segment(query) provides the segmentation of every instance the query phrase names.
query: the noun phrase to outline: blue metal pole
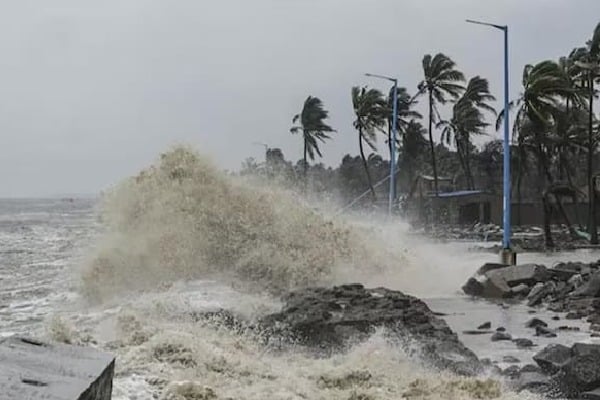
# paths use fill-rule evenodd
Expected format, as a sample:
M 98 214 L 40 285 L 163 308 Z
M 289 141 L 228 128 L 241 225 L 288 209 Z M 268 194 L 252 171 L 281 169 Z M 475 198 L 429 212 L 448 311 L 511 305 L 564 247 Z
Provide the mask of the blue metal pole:
M 394 80 L 393 95 L 393 111 L 392 130 L 392 134 L 390 148 L 391 149 L 390 154 L 390 182 L 389 205 L 388 211 L 390 214 L 392 213 L 393 205 L 395 198 L 395 184 L 396 180 L 395 177 L 396 168 L 395 164 L 396 160 L 395 151 L 397 132 L 398 106 L 398 93 L 397 80 Z
M 504 175 L 503 186 L 503 249 L 510 249 L 511 231 L 511 176 L 510 161 L 511 163 L 510 150 L 509 125 L 510 125 L 509 114 L 509 77 L 508 26 L 502 27 L 504 34 L 504 120 L 504 141 L 503 146 L 504 150 L 503 171 Z

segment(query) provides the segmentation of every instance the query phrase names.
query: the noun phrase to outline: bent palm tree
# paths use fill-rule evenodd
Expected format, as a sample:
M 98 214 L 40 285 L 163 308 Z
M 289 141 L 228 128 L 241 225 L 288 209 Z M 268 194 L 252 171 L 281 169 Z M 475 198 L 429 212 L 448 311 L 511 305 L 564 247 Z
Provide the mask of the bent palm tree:
M 387 118 L 387 106 L 386 101 L 382 93 L 376 89 L 372 89 L 353 87 L 351 93 L 353 108 L 356 119 L 354 120 L 353 125 L 358 132 L 360 153 L 373 200 L 377 199 L 373 186 L 366 158 L 364 152 L 363 142 L 367 144 L 372 150 L 375 150 L 376 132 L 382 130 Z
M 529 146 L 538 159 L 540 193 L 546 192 L 543 188 L 545 179 L 547 185 L 554 185 L 554 179 L 551 172 L 550 161 L 553 144 L 550 134 L 562 109 L 561 100 L 569 99 L 573 102 L 579 102 L 577 91 L 572 87 L 568 78 L 559 64 L 553 61 L 544 61 L 534 65 L 525 65 L 522 81 L 523 91 L 518 99 L 509 104 L 509 108 L 518 107 L 514 117 L 513 136 L 518 139 L 520 146 Z M 552 245 L 552 240 L 550 236 L 549 221 L 545 218 L 546 245 Z M 495 127 L 498 129 L 503 120 L 506 110 L 501 110 Z M 559 199 L 557 206 L 566 221 L 568 219 Z M 542 196 L 542 203 L 547 204 L 547 198 Z
M 464 88 L 460 83 L 464 81 L 464 75 L 455 68 L 455 63 L 450 58 L 443 54 L 439 53 L 433 57 L 428 54 L 424 56 L 422 63 L 424 75 L 424 80 L 418 84 L 419 94 L 428 93 L 429 115 L 429 139 L 434 182 L 435 194 L 438 195 L 438 182 L 437 169 L 435 155 L 435 148 L 432 130 L 433 130 L 434 112 L 436 103 L 445 104 L 448 96 L 454 99 L 459 97 Z
M 495 115 L 496 111 L 487 103 L 496 99 L 490 94 L 488 80 L 475 75 L 468 83 L 464 93 L 454 104 L 452 117 L 450 121 L 440 121 L 436 127 L 443 127 L 442 136 L 442 142 L 445 138 L 447 143 L 450 143 L 453 138 L 457 149 L 457 154 L 465 175 L 467 185 L 469 189 L 474 189 L 474 181 L 470 166 L 470 159 L 471 135 L 485 135 L 485 128 L 490 125 L 485 122 L 484 116 L 482 110 L 489 111 Z
M 598 236 L 596 224 L 596 199 L 593 174 L 594 170 L 593 157 L 598 144 L 594 136 L 594 119 L 593 104 L 595 93 L 594 84 L 600 76 L 600 22 L 595 28 L 591 39 L 588 43 L 587 48 L 583 48 L 579 49 L 578 58 L 574 64 L 582 70 L 580 76 L 588 90 L 588 144 L 588 187 L 589 205 L 588 228 L 590 235 L 592 244 L 598 244 Z
M 291 133 L 294 134 L 301 132 L 303 136 L 304 149 L 303 153 L 304 171 L 304 177 L 306 178 L 308 165 L 307 156 L 314 161 L 316 153 L 320 157 L 322 157 L 318 141 L 325 142 L 326 139 L 330 139 L 328 133 L 335 132 L 325 121 L 328 117 L 328 111 L 324 109 L 322 101 L 316 97 L 308 96 L 304 103 L 301 113 L 293 117 L 292 123 L 297 124 L 290 129 Z

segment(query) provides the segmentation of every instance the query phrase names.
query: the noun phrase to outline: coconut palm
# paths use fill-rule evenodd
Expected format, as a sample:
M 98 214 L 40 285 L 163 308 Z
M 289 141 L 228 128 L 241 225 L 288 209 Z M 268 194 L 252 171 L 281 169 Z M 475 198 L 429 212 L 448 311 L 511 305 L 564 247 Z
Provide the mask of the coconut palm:
M 420 122 L 412 119 L 403 130 L 401 134 L 400 163 L 401 169 L 406 177 L 407 183 L 407 191 L 409 191 L 411 186 L 415 179 L 415 173 L 417 169 L 417 164 L 421 156 L 427 152 L 428 142 L 425 136 L 427 132 Z
M 442 135 L 442 142 L 445 138 L 448 144 L 454 141 L 459 159 L 461 165 L 465 174 L 467 185 L 469 189 L 474 189 L 474 182 L 470 166 L 470 149 L 472 146 L 471 139 L 472 135 L 481 135 L 485 134 L 485 128 L 490 125 L 485 122 L 483 111 L 487 111 L 496 114 L 495 110 L 488 103 L 496 99 L 490 94 L 488 80 L 477 76 L 470 79 L 464 92 L 461 97 L 456 100 L 453 106 L 453 112 L 451 120 L 443 120 L 438 123 L 437 127 L 443 128 Z
M 432 168 L 434 177 L 434 185 L 436 196 L 438 193 L 438 179 L 435 152 L 435 146 L 433 138 L 433 123 L 435 119 L 434 110 L 437 114 L 436 103 L 443 104 L 447 102 L 448 98 L 457 99 L 465 88 L 460 83 L 464 81 L 464 75 L 455 68 L 455 62 L 441 52 L 432 57 L 428 54 L 424 56 L 422 63 L 424 75 L 424 79 L 418 84 L 419 94 L 423 94 L 427 93 L 428 97 L 429 113 L 429 141 L 430 147 Z
M 294 116 L 292 122 L 294 124 L 299 124 L 293 126 L 290 130 L 292 134 L 302 133 L 304 146 L 303 155 L 303 159 L 304 175 L 306 180 L 308 164 L 307 157 L 311 160 L 315 160 L 315 154 L 322 157 L 318 141 L 325 142 L 326 139 L 330 139 L 329 133 L 336 132 L 324 121 L 328 119 L 328 111 L 324 109 L 322 101 L 316 97 L 308 96 L 304 103 L 301 113 Z
M 353 108 L 356 119 L 353 121 L 353 125 L 358 132 L 360 154 L 367 177 L 369 187 L 374 201 L 376 196 L 364 151 L 363 143 L 366 143 L 375 152 L 376 135 L 377 131 L 382 131 L 387 119 L 388 109 L 386 101 L 382 93 L 375 89 L 369 89 L 366 87 L 353 87 L 351 93 Z
M 575 61 L 575 65 L 581 69 L 580 73 L 580 77 L 587 89 L 588 105 L 588 137 L 587 141 L 588 149 L 588 163 L 587 167 L 588 175 L 588 186 L 589 208 L 588 228 L 590 236 L 590 240 L 592 244 L 598 244 L 598 236 L 596 224 L 596 199 L 593 174 L 594 170 L 593 157 L 598 144 L 594 134 L 594 117 L 593 106 L 595 94 L 594 84 L 600 77 L 600 22 L 595 28 L 591 39 L 588 43 L 586 48 L 580 48 Z
M 551 166 L 552 155 L 555 148 L 555 139 L 552 134 L 555 130 L 559 116 L 564 110 L 563 103 L 567 98 L 571 103 L 578 104 L 579 98 L 569 79 L 559 64 L 553 61 L 544 61 L 534 65 L 525 65 L 522 81 L 523 91 L 517 99 L 508 105 L 512 108 L 516 108 L 513 127 L 513 135 L 518 141 L 520 147 L 531 149 L 536 156 L 538 167 L 540 193 L 546 193 L 546 186 L 551 186 L 555 184 Z M 546 245 L 552 244 L 547 218 L 545 218 Z M 557 198 L 557 207 L 569 226 L 568 219 L 559 198 Z M 497 130 L 504 119 L 505 110 L 501 111 L 497 121 Z M 542 201 L 546 206 L 548 199 L 543 195 Z

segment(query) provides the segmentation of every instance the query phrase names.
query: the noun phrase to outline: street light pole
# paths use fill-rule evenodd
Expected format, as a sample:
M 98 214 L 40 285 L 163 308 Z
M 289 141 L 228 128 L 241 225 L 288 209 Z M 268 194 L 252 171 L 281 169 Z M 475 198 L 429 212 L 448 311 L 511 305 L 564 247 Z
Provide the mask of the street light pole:
M 385 76 L 367 73 L 366 76 L 387 80 L 393 82 L 393 93 L 392 127 L 392 131 L 390 147 L 390 174 L 389 176 L 390 180 L 389 189 L 388 212 L 391 216 L 396 193 L 395 182 L 396 184 L 396 156 L 395 156 L 397 132 L 398 106 L 398 83 L 397 79 Z
M 509 116 L 509 60 L 508 25 L 499 25 L 467 19 L 465 22 L 492 27 L 503 31 L 504 35 L 504 128 L 503 151 L 503 248 L 501 252 L 501 261 L 506 264 L 512 265 L 516 264 L 516 255 L 511 248 L 511 159 L 510 155 Z

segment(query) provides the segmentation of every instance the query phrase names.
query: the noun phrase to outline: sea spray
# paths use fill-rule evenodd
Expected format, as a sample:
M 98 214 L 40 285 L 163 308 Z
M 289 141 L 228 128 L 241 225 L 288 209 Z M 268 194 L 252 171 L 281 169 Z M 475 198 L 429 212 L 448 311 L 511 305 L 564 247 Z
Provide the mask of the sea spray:
M 106 194 L 103 200 L 101 214 L 105 227 L 105 234 L 83 273 L 84 292 L 91 298 L 103 299 L 112 294 L 138 289 L 145 289 L 176 280 L 204 278 L 211 276 L 234 278 L 260 289 L 276 293 L 292 288 L 330 282 L 336 271 L 370 270 L 400 265 L 403 261 L 402 256 L 390 256 L 383 244 L 373 248 L 373 241 L 368 232 L 353 228 L 337 220 L 329 219 L 306 206 L 288 192 L 270 187 L 251 186 L 246 182 L 220 172 L 205 158 L 187 147 L 177 147 L 161 156 L 157 163 L 118 185 Z

